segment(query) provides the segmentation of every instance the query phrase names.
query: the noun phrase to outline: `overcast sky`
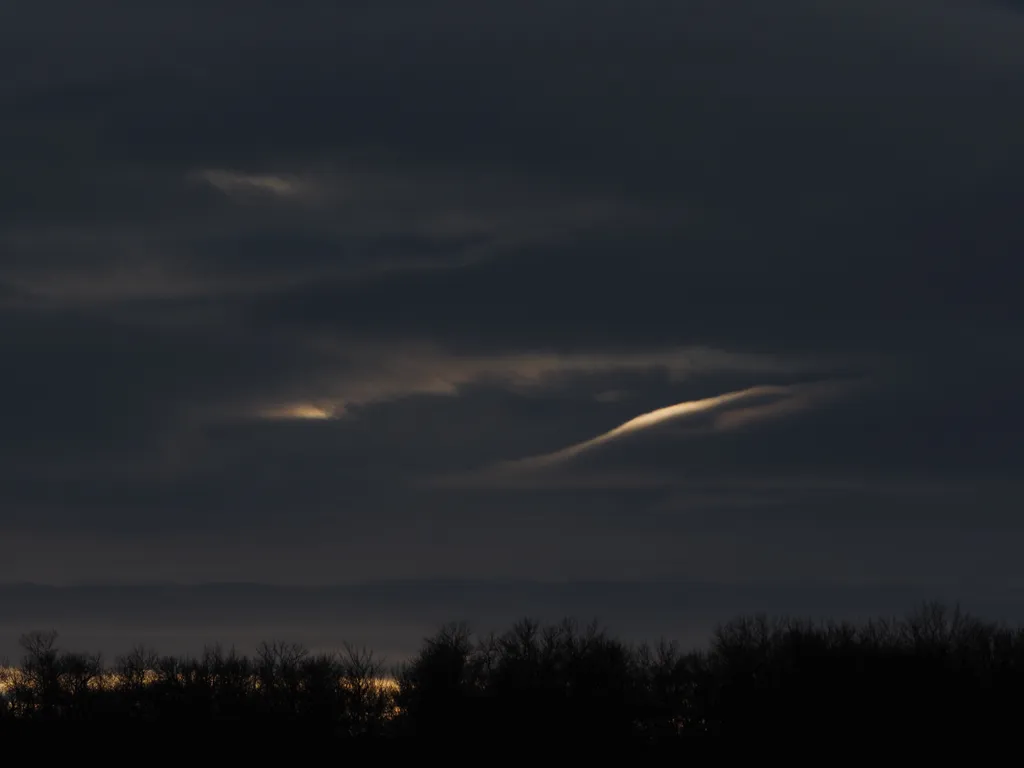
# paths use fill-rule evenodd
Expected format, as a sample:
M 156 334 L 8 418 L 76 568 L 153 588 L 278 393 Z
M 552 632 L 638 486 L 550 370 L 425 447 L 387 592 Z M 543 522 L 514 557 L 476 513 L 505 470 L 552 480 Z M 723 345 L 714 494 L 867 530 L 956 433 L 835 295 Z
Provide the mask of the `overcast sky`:
M 795 586 L 835 590 L 837 614 L 850 590 L 888 587 L 935 597 L 966 589 L 980 600 L 1024 586 L 1021 459 L 1024 310 L 1024 5 L 1010 0 L 337 0 L 151 0 L 144 2 L 38 0 L 0 5 L 0 361 L 0 581 L 59 585 L 236 582 L 314 586 L 388 580 L 683 582 L 720 590 L 757 588 L 764 611 L 789 611 Z M 503 594 L 512 613 L 534 606 Z

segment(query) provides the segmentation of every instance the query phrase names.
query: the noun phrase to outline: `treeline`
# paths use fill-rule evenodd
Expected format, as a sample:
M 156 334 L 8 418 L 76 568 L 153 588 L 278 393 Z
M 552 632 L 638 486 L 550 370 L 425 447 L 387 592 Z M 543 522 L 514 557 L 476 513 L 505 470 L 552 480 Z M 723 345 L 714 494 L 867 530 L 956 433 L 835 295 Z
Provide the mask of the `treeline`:
M 11 735 L 84 728 L 93 734 L 165 736 L 169 732 L 233 739 L 352 739 L 453 743 L 482 738 L 510 747 L 557 742 L 594 745 L 679 746 L 713 737 L 882 736 L 935 735 L 944 729 L 997 731 L 1017 726 L 1024 692 L 1024 629 L 988 623 L 936 604 L 927 604 L 903 619 L 847 623 L 817 623 L 760 616 L 738 619 L 718 627 L 705 650 L 685 652 L 675 643 L 628 646 L 593 625 L 581 628 L 569 621 L 548 626 L 524 619 L 505 632 L 477 638 L 464 625 L 449 625 L 424 641 L 417 657 L 390 669 L 370 651 L 348 647 L 335 654 L 311 654 L 297 644 L 264 643 L 251 658 L 213 647 L 197 658 L 175 658 L 139 648 L 106 666 L 100 657 L 59 650 L 55 633 L 34 632 L 22 637 L 23 662 L 0 673 L 0 734 Z

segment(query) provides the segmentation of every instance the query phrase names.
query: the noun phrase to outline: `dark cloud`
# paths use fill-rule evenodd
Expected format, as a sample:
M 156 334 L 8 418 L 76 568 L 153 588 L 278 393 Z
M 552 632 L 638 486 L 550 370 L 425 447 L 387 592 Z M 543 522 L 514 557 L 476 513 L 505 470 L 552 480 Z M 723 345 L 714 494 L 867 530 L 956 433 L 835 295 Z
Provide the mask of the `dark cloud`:
M 0 53 L 12 74 L 1 86 L 0 184 L 0 535 L 8 544 L 0 580 L 349 582 L 384 578 L 577 579 L 679 578 L 744 584 L 774 579 L 930 584 L 1018 580 L 1013 550 L 1021 492 L 1020 311 L 1024 145 L 1022 19 L 1011 2 L 611 2 L 272 3 L 178 2 L 77 4 L 55 0 L 0 13 Z M 652 410 L 753 387 L 764 395 L 614 439 L 539 473 L 496 479 L 493 467 L 566 449 Z M 863 386 L 813 397 L 838 380 Z

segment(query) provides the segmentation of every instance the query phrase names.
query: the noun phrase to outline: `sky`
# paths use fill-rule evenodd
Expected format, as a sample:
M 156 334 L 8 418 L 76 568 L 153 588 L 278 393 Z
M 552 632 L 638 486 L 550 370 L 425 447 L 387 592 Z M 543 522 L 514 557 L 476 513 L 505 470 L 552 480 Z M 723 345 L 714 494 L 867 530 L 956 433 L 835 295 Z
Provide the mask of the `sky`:
M 348 626 L 331 612 L 330 588 L 352 584 L 381 600 L 348 607 L 351 626 L 399 654 L 431 624 L 536 613 L 606 614 L 620 632 L 693 631 L 737 610 L 851 612 L 950 595 L 1002 617 L 1024 618 L 1022 436 L 1024 225 L 1024 3 L 1008 0 L 372 0 L 38 1 L 0 5 L 0 331 L 0 583 L 8 584 L 0 655 L 30 620 L 106 645 L 143 636 L 185 647 L 232 598 L 202 584 L 264 584 L 250 611 L 216 627 L 220 639 L 292 630 L 316 645 Z M 195 612 L 142 614 L 134 589 L 155 606 L 164 584 L 190 585 Z M 281 587 L 319 601 L 300 626 L 288 623 Z M 92 613 L 79 607 L 97 585 L 111 588 Z M 41 604 L 29 583 L 60 588 Z

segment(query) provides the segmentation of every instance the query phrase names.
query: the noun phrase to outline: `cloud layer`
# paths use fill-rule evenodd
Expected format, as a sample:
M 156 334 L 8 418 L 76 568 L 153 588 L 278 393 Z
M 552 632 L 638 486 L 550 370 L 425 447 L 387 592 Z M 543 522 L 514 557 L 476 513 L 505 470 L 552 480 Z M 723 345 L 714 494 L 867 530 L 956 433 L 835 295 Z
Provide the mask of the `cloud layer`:
M 249 580 L 299 584 L 403 579 L 689 579 L 741 585 L 775 579 L 928 584 L 1018 579 L 1021 430 L 1021 180 L 1024 176 L 1024 16 L 1012 3 L 908 0 L 729 2 L 405 2 L 274 3 L 174 2 L 39 2 L 1 12 L 0 159 L 0 420 L 0 581 Z

